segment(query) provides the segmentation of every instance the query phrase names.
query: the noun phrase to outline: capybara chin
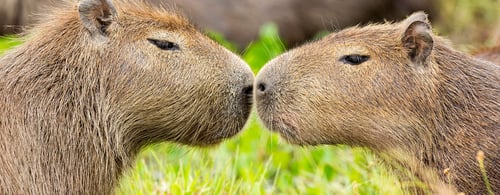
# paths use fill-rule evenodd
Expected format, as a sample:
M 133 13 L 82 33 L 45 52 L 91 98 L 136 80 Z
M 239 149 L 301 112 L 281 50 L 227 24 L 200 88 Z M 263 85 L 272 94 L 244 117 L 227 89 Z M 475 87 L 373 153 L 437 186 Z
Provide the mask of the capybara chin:
M 131 163 L 138 150 L 146 144 L 169 141 L 192 145 L 212 145 L 239 132 L 246 122 L 251 106 L 253 75 L 248 66 L 239 58 L 200 33 L 181 16 L 161 9 L 152 9 L 142 3 L 131 1 L 118 1 L 113 4 L 110 0 L 81 0 L 79 4 L 65 3 L 48 15 L 27 37 L 25 43 L 3 56 L 0 60 L 0 194 L 110 194 L 120 175 Z
M 499 130 L 500 108 L 500 66 L 475 58 L 451 48 L 447 41 L 433 34 L 426 14 L 420 12 L 412 15 L 402 22 L 348 28 L 317 41 L 287 52 L 268 63 L 257 76 L 255 87 L 255 95 L 258 114 L 267 127 L 278 132 L 292 143 L 303 145 L 332 144 L 345 144 L 370 148 L 389 162 L 408 169 L 417 177 L 429 185 L 431 191 L 439 193 L 444 184 L 452 184 L 446 188 L 470 194 L 485 194 L 487 189 L 476 160 L 476 153 L 480 150 L 485 153 L 486 173 L 495 192 L 500 192 L 500 134 Z

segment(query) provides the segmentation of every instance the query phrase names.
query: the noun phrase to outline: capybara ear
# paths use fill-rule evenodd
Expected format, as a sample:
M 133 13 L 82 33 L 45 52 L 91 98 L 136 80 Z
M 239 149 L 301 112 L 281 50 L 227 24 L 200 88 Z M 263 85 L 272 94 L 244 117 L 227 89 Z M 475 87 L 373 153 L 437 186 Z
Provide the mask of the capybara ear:
M 105 37 L 107 28 L 113 21 L 117 17 L 117 13 L 115 8 L 111 1 L 112 0 L 81 0 L 78 7 L 79 14 L 80 20 L 85 28 L 90 32 L 92 36 L 97 38 L 101 38 Z
M 404 46 L 408 49 L 408 54 L 410 59 L 416 64 L 425 66 L 427 58 L 430 54 L 433 48 L 433 39 L 431 33 L 431 27 L 426 14 L 422 12 L 417 12 L 408 17 L 403 23 L 406 29 L 402 37 L 402 42 Z

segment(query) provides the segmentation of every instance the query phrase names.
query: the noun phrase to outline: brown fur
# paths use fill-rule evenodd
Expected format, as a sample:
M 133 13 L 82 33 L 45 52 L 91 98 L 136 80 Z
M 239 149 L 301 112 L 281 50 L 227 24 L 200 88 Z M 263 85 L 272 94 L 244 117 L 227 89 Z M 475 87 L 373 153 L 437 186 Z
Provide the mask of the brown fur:
M 352 27 L 330 35 L 321 40 L 311 43 L 290 51 L 269 62 L 257 76 L 255 92 L 258 114 L 269 129 L 278 131 L 286 139 L 292 143 L 303 145 L 332 144 L 345 144 L 370 148 L 392 164 L 409 169 L 412 173 L 427 184 L 434 193 L 442 193 L 445 185 L 449 183 L 458 190 L 472 194 L 486 194 L 486 188 L 475 155 L 480 149 L 486 153 L 486 170 L 494 191 L 498 193 L 500 189 L 500 138 L 499 124 L 500 110 L 500 66 L 474 58 L 451 48 L 446 40 L 432 34 L 425 13 L 416 13 L 401 23 L 391 24 L 370 25 L 365 27 Z M 358 65 L 351 65 L 342 60 L 344 56 L 353 54 L 366 55 L 371 56 L 367 61 Z M 447 176 L 442 172 L 448 168 Z
M 0 58 L 0 194 L 110 194 L 123 170 L 130 165 L 139 149 L 148 144 L 164 141 L 170 141 L 193 145 L 211 145 L 240 132 L 250 112 L 250 99 L 248 92 L 253 82 L 253 75 L 247 65 L 239 58 L 200 33 L 181 17 L 160 9 L 151 9 L 142 4 L 131 1 L 116 2 L 116 11 L 102 4 L 110 0 L 82 0 L 102 5 L 85 15 L 78 11 L 82 6 L 66 3 L 53 11 L 27 37 L 25 43 Z M 178 44 L 180 50 L 170 51 L 161 50 L 147 40 L 149 38 L 171 41 Z M 87 23 L 80 19 L 87 17 L 91 21 Z
M 496 47 L 482 49 L 473 53 L 474 56 L 479 58 L 487 60 L 497 64 L 500 65 L 500 46 L 496 46 Z

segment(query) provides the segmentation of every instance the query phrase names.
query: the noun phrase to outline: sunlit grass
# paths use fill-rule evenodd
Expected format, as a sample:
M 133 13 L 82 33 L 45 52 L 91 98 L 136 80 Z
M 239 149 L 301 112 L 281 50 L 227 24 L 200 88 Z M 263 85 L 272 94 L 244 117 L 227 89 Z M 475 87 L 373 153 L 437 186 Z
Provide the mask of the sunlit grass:
M 281 141 L 279 136 L 264 130 L 254 115 L 242 134 L 212 149 L 191 148 L 172 144 L 162 144 L 149 147 L 143 151 L 136 162 L 134 170 L 130 171 L 121 182 L 118 194 L 144 194 L 169 192 L 175 194 L 196 194 L 205 192 L 209 194 L 339 194 L 402 194 L 400 183 L 385 168 L 380 166 L 377 159 L 368 152 L 360 148 L 351 148 L 344 146 L 335 147 L 331 146 L 313 147 L 305 148 L 292 146 Z
M 0 55 L 2 54 L 9 49 L 19 44 L 20 44 L 21 41 L 17 38 L 14 36 L 7 36 L 3 37 L 0 37 Z

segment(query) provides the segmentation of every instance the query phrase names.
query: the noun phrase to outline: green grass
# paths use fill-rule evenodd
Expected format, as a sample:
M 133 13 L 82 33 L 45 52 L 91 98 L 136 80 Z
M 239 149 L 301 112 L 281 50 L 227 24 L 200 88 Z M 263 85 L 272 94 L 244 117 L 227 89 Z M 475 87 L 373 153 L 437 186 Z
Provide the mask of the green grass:
M 14 36 L 8 36 L 4 37 L 0 37 L 0 55 L 2 54 L 9 49 L 21 43 L 19 39 Z
M 305 148 L 290 145 L 280 140 L 279 136 L 266 131 L 257 121 L 256 116 L 252 118 L 242 134 L 216 147 L 209 149 L 192 148 L 173 144 L 160 144 L 146 148 L 140 155 L 133 169 L 128 172 L 121 182 L 117 194 L 161 194 L 166 193 L 181 194 L 297 194 L 402 194 L 399 183 L 385 168 L 380 166 L 376 158 L 368 152 L 362 149 L 343 146 L 334 147 L 328 146 Z

